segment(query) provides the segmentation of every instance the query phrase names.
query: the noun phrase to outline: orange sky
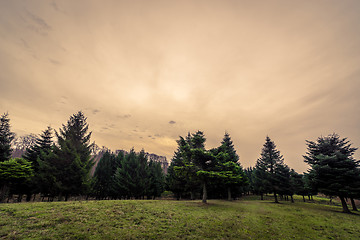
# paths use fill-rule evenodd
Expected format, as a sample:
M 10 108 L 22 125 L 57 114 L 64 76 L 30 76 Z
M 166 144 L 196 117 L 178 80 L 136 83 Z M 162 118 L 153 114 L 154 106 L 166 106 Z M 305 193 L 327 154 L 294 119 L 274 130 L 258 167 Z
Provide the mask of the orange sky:
M 57 129 L 76 111 L 83 110 L 87 116 L 95 143 L 114 149 L 141 149 L 171 158 L 176 148 L 175 140 L 191 131 L 202 130 L 207 138 L 207 148 L 218 146 L 226 130 L 230 133 L 244 167 L 253 166 L 260 153 L 267 134 L 274 140 L 289 166 L 300 172 L 305 171 L 307 167 L 302 157 L 306 150 L 305 139 L 314 140 L 319 136 L 335 132 L 350 139 L 354 146 L 360 147 L 360 1 L 334 0 L 300 1 L 245 1 L 235 0 L 171 1 L 167 0 L 97 1 L 42 1 L 0 1 L 0 112 L 9 112 L 13 131 L 19 134 L 39 133 L 49 125 Z

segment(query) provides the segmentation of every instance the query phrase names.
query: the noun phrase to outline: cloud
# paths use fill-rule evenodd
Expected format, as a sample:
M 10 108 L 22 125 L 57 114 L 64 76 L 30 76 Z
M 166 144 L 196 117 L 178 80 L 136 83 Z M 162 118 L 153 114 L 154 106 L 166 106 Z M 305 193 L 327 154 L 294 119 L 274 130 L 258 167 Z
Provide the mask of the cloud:
M 26 11 L 27 15 L 29 16 L 33 23 L 34 23 L 40 28 L 43 30 L 51 30 L 51 26 L 47 24 L 45 20 L 39 17 L 27 10 Z
M 29 20 L 28 23 L 27 28 L 36 33 L 42 36 L 46 36 L 51 29 L 52 31 L 52 28 L 45 20 L 29 11 L 30 10 L 25 9 L 26 14 Z
M 123 115 L 117 115 L 118 118 L 126 119 L 131 117 L 131 115 L 129 114 L 125 114 Z
M 50 58 L 48 58 L 49 62 L 55 65 L 60 65 L 62 64 L 58 61 Z
M 55 11 L 59 11 L 59 9 L 55 1 L 53 0 L 50 4 L 53 8 Z
M 97 109 L 93 109 L 92 112 L 94 115 L 100 112 L 101 111 Z
M 61 96 L 60 101 L 58 101 L 62 104 L 67 104 L 68 102 L 68 97 L 64 96 Z
M 297 161 L 304 151 L 304 139 L 314 139 L 319 135 L 334 131 L 355 140 L 354 145 L 360 146 L 359 122 L 360 116 L 358 109 L 360 102 L 359 88 L 360 32 L 358 17 L 360 2 L 354 1 L 345 4 L 335 0 L 333 4 L 297 2 L 288 5 L 286 0 L 268 2 L 261 4 L 232 0 L 220 2 L 210 1 L 178 1 L 174 4 L 156 4 L 145 2 L 141 7 L 133 1 L 114 1 L 110 4 L 94 1 L 86 5 L 79 1 L 49 1 L 47 5 L 39 1 L 0 1 L 0 73 L 0 98 L 1 108 L 14 112 L 13 127 L 40 132 L 47 122 L 59 126 L 69 114 L 79 109 L 86 109 L 92 127 L 99 130 L 104 126 L 103 133 L 93 133 L 94 139 L 102 145 L 125 148 L 144 147 L 149 151 L 171 155 L 176 147 L 175 138 L 200 129 L 205 132 L 209 148 L 217 146 L 226 128 L 229 132 L 245 166 L 253 165 L 259 153 L 266 134 L 274 137 L 290 166 L 299 169 L 304 169 L 303 161 Z M 38 130 L 34 122 L 45 121 Z M 143 141 L 138 141 L 141 134 Z
M 22 37 L 20 40 L 22 44 L 26 49 L 30 50 L 31 49 L 28 43 L 27 44 L 27 40 L 26 42 Z

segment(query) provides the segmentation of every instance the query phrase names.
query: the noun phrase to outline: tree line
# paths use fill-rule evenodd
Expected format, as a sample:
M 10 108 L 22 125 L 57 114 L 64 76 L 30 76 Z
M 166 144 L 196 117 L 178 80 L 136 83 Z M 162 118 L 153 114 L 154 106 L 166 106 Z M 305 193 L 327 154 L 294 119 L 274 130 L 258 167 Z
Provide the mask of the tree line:
M 91 134 L 85 115 L 80 111 L 69 117 L 68 121 L 57 131 L 48 127 L 36 138 L 36 144 L 28 148 L 22 158 L 11 159 L 11 143 L 15 135 L 10 130 L 10 122 L 8 114 L 3 114 L 0 119 L 0 201 L 4 201 L 9 195 L 16 194 L 21 198 L 25 194 L 28 200 L 33 196 L 40 193 L 44 197 L 67 200 L 71 196 L 85 196 L 100 199 L 139 199 L 159 197 L 165 189 L 172 192 L 177 199 L 184 198 L 196 199 L 201 197 L 204 203 L 209 198 L 235 199 L 245 194 L 258 194 L 263 199 L 263 194 L 273 194 L 275 202 L 290 198 L 292 202 L 295 194 L 310 197 L 319 193 L 340 198 L 344 212 L 350 212 L 345 199 L 350 199 L 353 209 L 357 211 L 354 199 L 360 199 L 360 172 L 359 161 L 352 156 L 356 150 L 346 138 L 341 138 L 335 133 L 324 137 L 320 137 L 315 141 L 306 141 L 307 151 L 303 157 L 309 168 L 307 173 L 299 174 L 285 164 L 283 157 L 273 141 L 267 136 L 259 157 L 254 168 L 243 169 L 229 134 L 225 133 L 222 141 L 217 148 L 205 149 L 206 138 L 203 132 L 197 131 L 177 140 L 177 148 L 172 159 L 166 177 L 161 169 L 160 163 L 148 160 L 144 151 L 137 153 L 133 149 L 127 154 L 120 151 L 117 155 L 107 151 L 99 161 L 92 177 L 89 172 L 95 164 L 90 152 L 93 145 L 90 141 Z
M 29 202 L 31 197 L 40 194 L 52 201 L 55 197 L 67 201 L 70 196 L 79 196 L 94 197 L 98 199 L 111 198 L 115 199 L 124 198 L 153 198 L 160 196 L 164 188 L 164 176 L 160 163 L 148 160 L 144 150 L 137 154 L 133 149 L 127 154 L 121 152 L 116 156 L 108 151 L 103 156 L 98 163 L 93 177 L 89 173 L 94 164 L 94 159 L 90 156 L 93 145 L 90 141 L 91 133 L 88 129 L 87 117 L 80 111 L 71 116 L 69 120 L 57 131 L 49 127 L 38 136 L 34 145 L 28 148 L 22 158 L 11 159 L 11 142 L 14 138 L 14 134 L 10 130 L 10 122 L 8 114 L 3 114 L 0 119 L 1 123 L 0 128 L 0 202 L 16 194 L 20 202 L 24 194 Z M 54 136 L 57 141 L 52 141 Z

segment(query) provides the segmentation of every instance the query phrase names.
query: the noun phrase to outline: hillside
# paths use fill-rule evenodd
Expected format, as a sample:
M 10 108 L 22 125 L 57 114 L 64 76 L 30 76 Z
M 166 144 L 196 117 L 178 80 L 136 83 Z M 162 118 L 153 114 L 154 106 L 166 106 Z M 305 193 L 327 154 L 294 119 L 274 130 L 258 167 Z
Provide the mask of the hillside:
M 360 214 L 341 214 L 341 207 L 322 204 L 297 202 L 293 204 L 286 202 L 275 204 L 270 201 L 247 200 L 231 201 L 212 200 L 207 204 L 202 204 L 198 201 L 186 201 L 156 200 L 148 201 L 144 200 L 69 202 L 0 204 L 0 238 L 5 239 L 113 239 L 360 239 Z

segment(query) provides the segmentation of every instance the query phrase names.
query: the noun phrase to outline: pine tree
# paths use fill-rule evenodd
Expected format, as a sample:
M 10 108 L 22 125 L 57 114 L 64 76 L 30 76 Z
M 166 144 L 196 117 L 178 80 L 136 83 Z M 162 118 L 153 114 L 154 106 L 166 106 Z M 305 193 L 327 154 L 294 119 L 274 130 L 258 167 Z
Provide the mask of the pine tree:
M 207 186 L 211 178 L 215 177 L 214 172 L 213 172 L 216 160 L 214 155 L 209 151 L 205 150 L 205 143 L 206 139 L 202 131 L 197 131 L 196 133 L 191 135 L 191 139 L 188 135 L 187 139 L 190 144 L 191 149 L 187 153 L 190 157 L 190 161 L 187 165 L 188 171 L 194 176 L 193 173 L 197 175 L 193 178 L 201 182 L 202 188 L 202 202 L 206 204 L 208 195 L 207 190 Z
M 248 195 L 251 193 L 254 194 L 254 180 L 253 173 L 254 169 L 251 167 L 244 169 L 244 171 L 246 178 L 248 182 L 247 183 L 244 187 L 244 193 Z
M 155 199 L 156 197 L 160 197 L 162 192 L 164 191 L 165 179 L 163 171 L 159 162 L 156 162 L 152 160 L 148 162 L 148 182 L 149 184 L 147 189 L 146 192 L 147 197 Z
M 121 165 L 120 161 L 122 160 L 122 155 L 120 155 L 116 156 L 108 151 L 106 151 L 99 161 L 95 170 L 94 174 L 93 189 L 93 193 L 96 197 L 98 199 L 105 199 L 106 197 L 113 196 L 114 198 L 114 194 L 112 192 L 113 178 L 116 171 Z
M 226 132 L 220 146 L 217 149 L 213 149 L 212 152 L 217 158 L 216 162 L 216 166 L 215 168 L 217 172 L 218 178 L 222 183 L 222 188 L 224 185 L 227 190 L 228 201 L 232 199 L 232 195 L 231 192 L 237 190 L 246 183 L 246 177 L 239 161 L 239 157 L 237 154 L 232 141 L 230 135 Z
M 256 172 L 258 180 L 263 182 L 263 186 L 266 192 L 272 192 L 274 195 L 275 202 L 278 203 L 277 194 L 281 188 L 280 184 L 282 175 L 281 172 L 285 166 L 284 163 L 283 157 L 277 149 L 275 143 L 267 136 L 264 144 L 262 149 L 261 156 L 257 161 L 255 169 L 256 169 L 255 174 Z
M 63 125 L 59 132 L 55 132 L 57 137 L 58 143 L 55 147 L 54 151 L 56 156 L 54 163 L 57 170 L 56 180 L 60 183 L 61 189 L 61 193 L 65 195 L 65 201 L 71 195 L 89 194 L 91 181 L 90 176 L 90 170 L 94 163 L 90 156 L 92 145 L 90 142 L 91 132 L 88 133 L 88 127 L 87 119 L 81 111 L 79 112 L 71 116 L 66 125 Z
M 17 192 L 16 186 L 21 185 L 31 177 L 33 176 L 33 170 L 31 166 L 31 163 L 26 160 L 22 158 L 15 158 L 1 162 L 0 163 L 0 202 L 2 202 L 6 197 L 9 191 Z
M 270 180 L 269 173 L 267 170 L 266 165 L 264 164 L 257 163 L 255 167 L 253 168 L 252 175 L 253 189 L 254 193 L 259 195 L 261 196 L 261 200 L 263 200 L 263 195 L 269 193 L 271 188 L 271 184 Z
M 305 198 L 306 192 L 305 187 L 305 183 L 303 179 L 303 175 L 298 173 L 293 169 L 291 169 L 290 174 L 290 180 L 291 192 L 295 194 L 303 196 L 303 200 L 305 203 Z
M 43 198 L 48 197 L 48 200 L 52 200 L 56 196 L 61 194 L 62 187 L 60 179 L 61 169 L 58 168 L 62 166 L 57 163 L 57 157 L 54 152 L 53 148 L 47 152 L 41 150 L 40 155 L 37 160 L 38 164 L 38 170 L 36 174 L 37 185 L 38 191 L 42 194 Z
M 142 188 L 139 189 L 139 182 L 141 182 L 140 176 L 138 171 L 139 167 L 139 162 L 137 156 L 133 148 L 125 157 L 121 163 L 121 167 L 116 170 L 114 177 L 114 187 L 122 198 L 129 199 L 133 197 L 137 199 L 141 197 L 143 192 Z
M 38 168 L 38 163 L 37 161 L 40 156 L 42 151 L 46 153 L 51 152 L 53 143 L 52 138 L 52 129 L 50 126 L 40 134 L 40 136 L 35 139 L 35 144 L 27 149 L 26 150 L 23 156 L 23 158 L 31 162 L 34 170 L 36 173 Z
M 352 157 L 357 148 L 352 148 L 347 138 L 340 138 L 336 133 L 323 137 L 319 137 L 316 142 L 312 141 L 306 141 L 307 143 L 308 150 L 304 156 L 304 161 L 311 166 L 310 173 L 313 177 L 314 183 L 319 192 L 321 192 L 329 196 L 338 196 L 342 202 L 343 212 L 350 213 L 345 200 L 346 197 L 350 197 L 357 194 L 356 188 L 353 187 L 359 184 L 359 162 Z
M 27 149 L 23 156 L 23 158 L 31 162 L 34 172 L 34 176 L 31 180 L 27 182 L 26 186 L 23 186 L 24 190 L 27 195 L 27 201 L 31 200 L 30 199 L 32 194 L 40 192 L 40 189 L 45 189 L 40 185 L 48 185 L 48 184 L 46 179 L 38 177 L 45 173 L 40 171 L 39 162 L 48 159 L 47 157 L 52 150 L 52 144 L 53 146 L 52 137 L 52 129 L 53 128 L 49 127 L 41 133 L 35 140 L 35 144 Z M 43 169 L 41 170 L 48 171 L 48 169 Z M 45 174 L 48 175 L 48 173 Z
M 186 190 L 186 185 L 188 180 L 185 175 L 182 171 L 178 171 L 181 169 L 185 166 L 182 157 L 182 149 L 184 146 L 179 145 L 181 144 L 186 142 L 184 140 L 181 136 L 180 138 L 177 142 L 179 146 L 172 159 L 166 176 L 166 189 L 172 191 L 178 200 L 185 194 Z
M 10 120 L 8 114 L 9 113 L 4 113 L 0 118 L 0 162 L 8 161 L 11 157 L 12 150 L 11 147 L 11 143 L 16 135 L 14 133 L 10 131 Z
M 285 197 L 286 200 L 289 195 L 291 197 L 291 201 L 294 202 L 293 199 L 293 195 L 294 193 L 291 186 L 291 177 L 290 168 L 285 164 L 278 164 L 276 170 L 275 169 L 276 175 L 275 181 L 278 189 L 277 190 L 281 198 Z
M 167 181 L 167 185 L 171 191 L 173 191 L 177 198 L 178 199 L 187 193 L 190 193 L 190 198 L 193 199 L 195 198 L 195 194 L 199 189 L 200 182 L 196 174 L 196 170 L 192 161 L 192 155 L 191 150 L 194 144 L 190 133 L 189 132 L 186 138 L 180 137 L 177 141 L 178 145 L 178 149 L 175 153 L 168 170 Z M 200 140 L 199 146 L 203 145 Z

